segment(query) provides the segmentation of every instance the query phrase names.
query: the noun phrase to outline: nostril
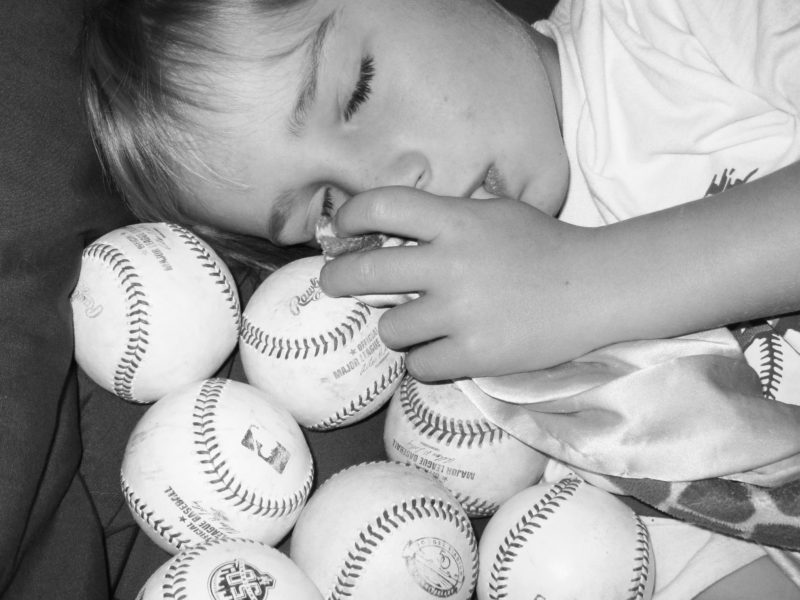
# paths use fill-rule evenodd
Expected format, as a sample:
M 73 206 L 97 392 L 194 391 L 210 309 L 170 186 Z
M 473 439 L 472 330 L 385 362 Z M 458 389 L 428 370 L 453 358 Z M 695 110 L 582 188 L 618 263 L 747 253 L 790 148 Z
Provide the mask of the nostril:
M 426 165 L 426 167 L 421 169 L 416 179 L 414 186 L 416 189 L 425 190 L 429 188 L 431 181 L 431 174 L 429 166 Z
M 423 153 L 416 151 L 407 151 L 401 153 L 388 162 L 383 170 L 376 174 L 380 175 L 376 178 L 376 187 L 398 186 L 411 187 L 418 189 L 425 189 L 431 184 L 431 175 L 430 164 Z

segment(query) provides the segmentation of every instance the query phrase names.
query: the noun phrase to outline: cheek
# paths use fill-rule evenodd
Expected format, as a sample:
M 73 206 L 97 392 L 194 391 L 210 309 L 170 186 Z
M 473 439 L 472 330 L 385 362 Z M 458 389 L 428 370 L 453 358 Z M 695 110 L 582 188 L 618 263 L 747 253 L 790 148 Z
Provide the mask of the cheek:
M 535 207 L 548 215 L 555 216 L 559 213 L 566 199 L 569 185 L 569 166 L 567 161 L 554 160 L 546 164 L 542 164 L 524 190 L 521 200 Z

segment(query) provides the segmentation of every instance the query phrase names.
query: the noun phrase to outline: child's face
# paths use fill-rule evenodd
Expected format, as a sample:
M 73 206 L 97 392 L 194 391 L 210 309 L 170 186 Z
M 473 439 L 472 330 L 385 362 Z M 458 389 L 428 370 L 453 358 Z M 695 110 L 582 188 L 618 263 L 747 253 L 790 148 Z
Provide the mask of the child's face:
M 311 242 L 327 188 L 336 204 L 363 190 L 390 185 L 415 186 L 435 194 L 466 197 L 506 196 L 517 198 L 555 215 L 564 200 L 568 178 L 568 168 L 553 95 L 529 26 L 515 19 L 488 0 L 312 0 L 302 10 L 304 29 L 288 25 L 275 34 L 282 43 L 296 43 L 311 31 L 308 42 L 270 66 L 238 72 L 235 87 L 253 101 L 245 111 L 208 114 L 209 131 L 226 131 L 223 143 L 202 142 L 199 151 L 210 167 L 245 187 L 224 187 L 191 175 L 189 184 L 199 200 L 188 209 L 193 216 L 228 230 L 265 237 L 281 245 Z M 312 69 L 314 48 L 318 49 L 318 67 Z M 322 36 L 318 25 L 327 23 Z

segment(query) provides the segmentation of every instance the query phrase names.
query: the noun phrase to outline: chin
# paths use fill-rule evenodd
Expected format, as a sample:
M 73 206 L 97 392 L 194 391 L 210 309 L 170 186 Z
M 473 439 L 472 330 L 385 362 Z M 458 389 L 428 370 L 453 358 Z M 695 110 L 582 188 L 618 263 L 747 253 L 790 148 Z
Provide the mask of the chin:
M 565 169 L 551 172 L 539 177 L 527 185 L 520 196 L 520 200 L 535 207 L 550 216 L 557 217 L 565 204 L 569 188 L 569 170 L 568 165 Z
M 543 186 L 530 186 L 526 188 L 518 199 L 521 201 L 534 207 L 546 214 L 553 217 L 557 217 L 563 207 L 566 200 L 567 190 L 567 186 L 553 186 L 543 189 Z

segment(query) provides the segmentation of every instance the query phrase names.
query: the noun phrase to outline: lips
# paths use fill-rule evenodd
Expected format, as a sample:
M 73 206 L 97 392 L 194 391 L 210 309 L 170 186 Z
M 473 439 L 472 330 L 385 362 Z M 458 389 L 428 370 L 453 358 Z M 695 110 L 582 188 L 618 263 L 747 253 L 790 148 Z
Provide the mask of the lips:
M 506 190 L 506 185 L 504 179 L 495 165 L 491 165 L 488 170 L 484 180 L 484 189 L 490 194 L 494 196 L 503 196 L 507 195 Z

